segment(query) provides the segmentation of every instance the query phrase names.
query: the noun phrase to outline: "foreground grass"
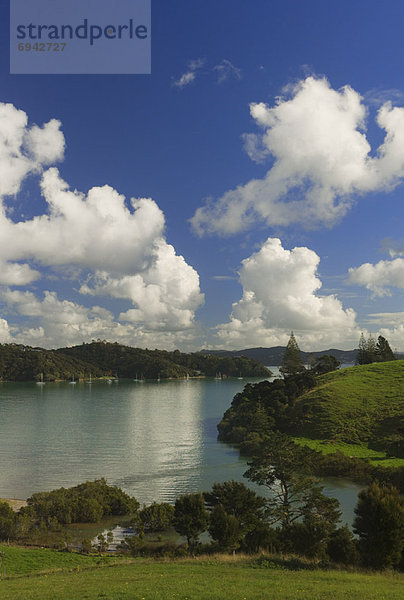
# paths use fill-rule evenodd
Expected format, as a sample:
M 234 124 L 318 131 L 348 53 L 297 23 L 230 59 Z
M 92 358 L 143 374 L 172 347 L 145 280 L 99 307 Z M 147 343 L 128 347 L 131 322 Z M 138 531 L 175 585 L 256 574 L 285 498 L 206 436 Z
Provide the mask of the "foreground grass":
M 334 570 L 296 570 L 276 565 L 270 558 L 264 559 L 236 557 L 232 558 L 213 558 L 208 559 L 185 559 L 173 561 L 155 561 L 151 559 L 133 559 L 130 564 L 112 564 L 93 566 L 76 566 L 74 570 L 37 575 L 0 579 L 0 596 L 2 600 L 98 600 L 102 598 L 110 600 L 294 600 L 401 600 L 404 583 L 404 576 L 399 574 L 366 574 Z
M 109 564 L 116 563 L 119 558 L 112 556 L 101 557 L 96 555 L 92 556 L 86 556 L 76 553 L 60 552 L 45 548 L 22 548 L 22 547 L 0 544 L 0 578 L 36 574 L 40 572 L 48 572 L 63 569 L 96 567 L 100 564 Z
M 339 451 L 348 456 L 368 460 L 374 465 L 378 465 L 386 467 L 399 467 L 404 466 L 404 459 L 388 457 L 385 452 L 369 449 L 366 443 L 352 444 L 327 440 L 314 439 L 303 437 L 293 437 L 293 441 L 300 445 L 307 446 L 325 455 Z

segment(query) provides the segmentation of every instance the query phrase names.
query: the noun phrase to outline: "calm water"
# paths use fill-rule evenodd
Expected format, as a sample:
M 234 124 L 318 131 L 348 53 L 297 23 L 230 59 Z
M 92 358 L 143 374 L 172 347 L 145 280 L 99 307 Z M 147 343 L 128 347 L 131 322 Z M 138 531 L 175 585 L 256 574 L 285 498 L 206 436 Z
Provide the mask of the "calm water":
M 233 395 L 242 389 L 247 380 L 221 380 L 199 380 L 140 383 L 133 382 L 78 384 L 58 383 L 39 386 L 33 383 L 0 383 L 0 497 L 26 498 L 35 492 L 74 485 L 83 481 L 103 477 L 111 484 L 118 485 L 142 502 L 161 501 L 173 501 L 180 493 L 209 489 L 214 482 L 232 479 L 242 480 L 246 466 L 236 450 L 217 441 L 217 423 L 230 405 Z M 348 482 L 326 481 L 326 493 L 338 497 L 343 507 L 345 520 L 351 520 L 358 487 Z

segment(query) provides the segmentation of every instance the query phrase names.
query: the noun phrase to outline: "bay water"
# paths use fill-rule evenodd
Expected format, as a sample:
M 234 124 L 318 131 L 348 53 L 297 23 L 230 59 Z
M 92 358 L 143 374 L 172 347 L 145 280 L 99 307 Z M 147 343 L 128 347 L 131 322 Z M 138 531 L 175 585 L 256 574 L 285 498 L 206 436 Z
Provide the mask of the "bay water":
M 90 384 L 82 382 L 72 385 L 66 382 L 37 385 L 33 383 L 0 383 L 0 497 L 25 498 L 36 492 L 71 486 L 89 480 L 105 477 L 110 485 L 117 485 L 143 503 L 167 501 L 172 502 L 182 493 L 208 490 L 214 482 L 221 482 L 232 479 L 247 482 L 243 477 L 246 467 L 246 460 L 240 458 L 237 449 L 217 441 L 217 425 L 235 394 L 243 389 L 246 382 L 256 382 L 260 379 L 214 379 L 205 378 L 174 381 L 148 382 L 122 381 L 116 382 L 96 381 Z M 344 522 L 352 522 L 359 486 L 347 480 L 323 480 L 326 494 L 338 498 L 341 504 Z M 256 488 L 263 495 L 265 490 Z

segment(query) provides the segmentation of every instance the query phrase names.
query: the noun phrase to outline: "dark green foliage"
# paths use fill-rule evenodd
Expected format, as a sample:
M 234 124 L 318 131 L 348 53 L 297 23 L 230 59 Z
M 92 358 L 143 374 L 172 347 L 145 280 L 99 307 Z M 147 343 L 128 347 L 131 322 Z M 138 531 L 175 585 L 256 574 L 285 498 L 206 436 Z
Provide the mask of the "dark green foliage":
M 14 539 L 16 535 L 16 514 L 12 509 L 6 502 L 0 501 L 0 541 L 4 541 L 10 539 Z
M 347 525 L 339 528 L 333 532 L 328 540 L 327 547 L 327 554 L 332 561 L 340 564 L 349 565 L 357 565 L 359 561 L 359 554 L 356 541 Z
M 304 371 L 303 373 L 283 379 L 276 379 L 272 382 L 266 381 L 255 384 L 247 384 L 242 392 L 234 396 L 231 406 L 225 413 L 221 421 L 218 425 L 219 440 L 239 444 L 244 441 L 252 434 L 257 433 L 260 437 L 274 430 L 291 431 L 299 427 L 302 416 L 295 402 L 298 396 L 315 386 L 315 376 L 309 371 Z
M 375 362 L 385 362 L 395 360 L 395 357 L 386 338 L 379 335 L 377 344 L 371 334 L 366 341 L 362 332 L 360 338 L 356 364 L 360 365 L 369 364 Z
M 305 449 L 295 445 L 287 435 L 276 433 L 264 438 L 257 454 L 248 462 L 249 468 L 244 475 L 249 479 L 270 489 L 271 495 L 267 502 L 266 514 L 270 523 L 274 524 L 281 523 L 283 530 L 288 530 L 293 523 L 299 519 L 303 519 L 307 526 L 315 522 L 333 524 L 339 519 L 338 502 L 323 495 L 322 488 L 318 486 L 316 480 L 308 475 L 312 469 L 310 456 Z
M 231 481 L 221 483 L 215 483 L 212 488 L 211 492 L 203 493 L 208 510 L 213 514 L 214 508 L 220 506 L 227 515 L 235 517 L 239 525 L 239 529 L 242 535 L 253 529 L 256 525 L 263 517 L 264 508 L 266 504 L 266 499 L 258 495 L 241 482 Z
M 376 345 L 376 357 L 378 362 L 384 362 L 388 361 L 395 360 L 394 352 L 392 351 L 388 341 L 383 336 L 379 336 L 378 341 Z
M 82 553 L 86 554 L 90 554 L 92 550 L 92 543 L 90 538 L 86 538 L 82 540 L 81 545 L 81 549 Z
M 330 537 L 336 530 L 337 523 L 340 519 L 339 503 L 336 499 L 325 496 L 322 492 L 322 488 L 316 486 L 314 481 L 312 485 L 308 485 L 306 490 L 302 496 L 301 521 L 294 521 L 292 525 L 284 531 L 284 536 L 290 544 L 293 551 L 311 558 L 326 558 L 327 545 Z
M 404 546 L 404 501 L 396 488 L 388 486 L 380 486 L 376 483 L 372 483 L 369 487 L 359 493 L 357 506 L 355 510 L 356 517 L 353 525 L 354 531 L 359 537 L 359 550 L 361 559 L 364 565 L 376 569 L 381 569 L 395 567 L 400 563 Z
M 256 525 L 252 530 L 248 532 L 244 538 L 242 548 L 249 553 L 257 553 L 263 550 L 268 551 L 272 553 L 278 551 L 280 548 L 279 533 L 266 522 L 260 521 Z
M 366 340 L 363 333 L 361 333 L 358 346 L 358 352 L 356 360 L 356 364 L 360 365 L 369 364 L 375 362 L 376 358 L 375 351 L 376 350 L 375 345 L 373 338 L 369 337 L 367 341 Z
M 234 516 L 226 512 L 221 504 L 217 504 L 213 508 L 210 515 L 210 521 L 208 530 L 214 542 L 216 542 L 221 550 L 234 551 L 240 547 L 243 536 L 239 520 Z
M 122 543 L 122 548 L 125 550 L 129 550 L 129 552 L 135 556 L 142 554 L 145 548 L 144 536 L 143 532 L 139 532 L 138 534 L 125 538 Z
M 317 375 L 321 375 L 338 369 L 341 363 L 334 356 L 328 355 L 323 355 L 315 359 L 312 367 L 312 371 Z
M 177 350 L 173 351 L 153 350 L 134 348 L 115 343 L 110 343 L 100 341 L 69 348 L 63 348 L 56 351 L 81 359 L 98 366 L 112 374 L 116 373 L 121 377 L 143 377 L 147 379 L 168 378 L 184 378 L 188 374 L 192 376 L 202 374 L 209 376 L 215 376 L 218 372 L 226 376 L 268 376 L 269 372 L 264 366 L 256 361 L 242 357 L 222 357 L 198 353 L 188 354 L 182 353 Z
M 306 370 L 302 361 L 299 348 L 292 330 L 288 343 L 286 347 L 285 352 L 280 370 L 284 377 L 288 377 L 292 375 L 296 375 Z
M 45 381 L 52 381 L 60 379 L 71 379 L 73 375 L 78 379 L 83 377 L 91 372 L 93 376 L 101 376 L 107 373 L 103 369 L 96 365 L 90 364 L 78 358 L 60 353 L 54 350 L 48 350 L 16 344 L 0 344 L 0 380 L 7 381 L 39 381 L 42 372 Z
M 48 492 L 37 493 L 27 500 L 28 507 L 21 510 L 22 514 L 27 514 L 38 520 L 47 522 L 54 517 L 59 523 L 66 524 L 78 522 L 98 522 L 106 515 L 125 515 L 135 513 L 140 506 L 136 499 L 129 496 L 119 488 L 114 486 L 108 486 L 104 478 L 91 482 L 87 482 L 71 488 L 62 488 Z
M 261 363 L 244 357 L 224 357 L 207 355 L 198 353 L 190 354 L 181 353 L 177 350 L 173 352 L 133 348 L 119 344 L 99 341 L 56 350 L 48 350 L 15 344 L 0 344 L 0 381 L 39 381 L 42 373 L 45 381 L 50 381 L 71 379 L 74 374 L 76 380 L 92 375 L 93 377 L 110 376 L 117 374 L 121 377 L 135 377 L 151 379 L 164 378 L 183 378 L 189 375 L 202 375 L 213 376 L 219 372 L 225 376 L 267 376 L 271 373 Z
M 171 504 L 165 503 L 158 503 L 154 502 L 150 505 L 145 507 L 139 511 L 139 516 L 145 532 L 156 532 L 163 531 L 169 528 L 172 524 L 174 516 L 174 508 Z
M 200 534 L 207 530 L 209 522 L 209 516 L 204 503 L 203 495 L 200 493 L 181 495 L 175 502 L 174 523 L 175 530 L 181 535 L 187 538 L 189 549 L 193 552 L 197 546 Z

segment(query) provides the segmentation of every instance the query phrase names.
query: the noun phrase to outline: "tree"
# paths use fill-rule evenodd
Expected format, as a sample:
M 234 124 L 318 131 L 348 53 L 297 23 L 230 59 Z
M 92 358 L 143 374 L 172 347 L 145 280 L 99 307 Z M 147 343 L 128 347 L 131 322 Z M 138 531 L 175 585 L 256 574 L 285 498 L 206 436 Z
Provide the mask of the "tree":
M 227 515 L 233 517 L 237 520 L 241 534 L 244 535 L 255 527 L 258 522 L 264 518 L 263 511 L 266 504 L 266 499 L 258 495 L 244 484 L 245 483 L 234 481 L 213 484 L 212 491 L 204 494 L 206 505 L 212 516 L 216 507 L 220 506 Z
M 209 516 L 205 506 L 204 500 L 201 493 L 181 495 L 175 502 L 174 511 L 174 529 L 183 536 L 187 538 L 188 546 L 193 554 L 199 539 L 199 535 L 207 529 L 209 522 Z
M 334 356 L 330 355 L 322 355 L 316 359 L 312 369 L 316 375 L 324 374 L 335 370 L 339 367 L 341 363 Z
M 327 544 L 327 553 L 330 559 L 334 562 L 346 565 L 356 565 L 359 561 L 359 555 L 356 542 L 350 530 L 346 524 L 342 527 L 337 529 L 330 537 Z
M 356 360 L 356 364 L 360 365 L 367 364 L 368 360 L 367 349 L 367 343 L 364 336 L 363 331 L 360 336 L 358 347 L 358 351 Z
M 6 502 L 0 501 L 0 540 L 6 540 L 14 538 L 16 533 L 16 514 L 10 506 Z
M 366 341 L 363 332 L 361 334 L 358 347 L 358 351 L 356 360 L 356 364 L 360 365 L 369 364 L 375 362 L 379 360 L 378 355 L 378 351 L 376 343 L 371 334 Z
M 306 371 L 302 361 L 299 348 L 292 330 L 288 343 L 286 347 L 285 352 L 280 370 L 284 377 L 287 377 L 291 375 L 295 375 L 304 371 Z
M 380 486 L 376 483 L 372 483 L 368 488 L 360 492 L 358 496 L 358 503 L 355 509 L 356 517 L 353 524 L 354 531 L 359 537 L 359 550 L 361 559 L 364 565 L 377 569 L 396 567 L 400 562 L 404 546 L 404 501 L 395 487 L 389 486 Z
M 317 521 L 321 519 L 335 522 L 339 517 L 337 509 L 337 504 L 328 502 L 315 478 L 306 475 L 310 470 L 308 455 L 304 448 L 297 446 L 286 434 L 274 433 L 270 436 L 266 436 L 263 440 L 256 455 L 248 463 L 249 467 L 244 476 L 260 485 L 266 486 L 271 491 L 271 497 L 267 500 L 266 515 L 271 524 L 280 523 L 284 530 L 290 528 L 295 521 L 302 518 L 308 523 L 311 517 Z
M 376 357 L 378 362 L 383 362 L 395 360 L 395 357 L 387 339 L 380 335 L 377 342 L 376 347 Z
M 327 545 L 331 535 L 335 533 L 337 523 L 340 519 L 339 503 L 337 499 L 325 496 L 322 492 L 322 487 L 311 485 L 302 496 L 302 521 L 294 521 L 293 525 L 284 532 L 284 537 L 285 549 L 294 551 L 309 557 L 325 558 L 327 549 Z
M 209 532 L 212 538 L 220 547 L 223 550 L 235 551 L 240 545 L 243 538 L 243 535 L 239 521 L 236 517 L 227 513 L 221 504 L 217 504 L 213 509 L 210 516 Z
M 154 532 L 163 531 L 169 528 L 172 523 L 174 515 L 174 508 L 171 504 L 165 503 L 159 503 L 153 502 L 152 504 L 143 508 L 139 513 L 140 519 L 143 525 L 144 531 L 149 532 Z

